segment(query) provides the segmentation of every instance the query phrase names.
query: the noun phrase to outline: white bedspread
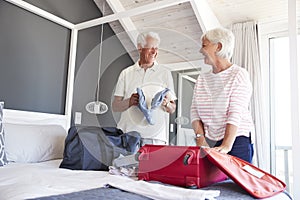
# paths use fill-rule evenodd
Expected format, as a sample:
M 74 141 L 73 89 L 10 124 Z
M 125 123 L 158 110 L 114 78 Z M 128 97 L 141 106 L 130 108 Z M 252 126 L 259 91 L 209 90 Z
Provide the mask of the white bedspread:
M 62 160 L 55 160 L 39 163 L 28 163 L 24 164 L 16 163 L 11 163 L 5 166 L 0 168 L 0 197 L 5 200 L 12 199 L 21 199 L 45 196 L 56 194 L 60 194 L 73 192 L 88 189 L 100 187 L 109 179 L 108 173 L 99 171 L 74 171 L 65 169 L 57 168 Z
M 15 200 L 62 194 L 102 187 L 107 184 L 126 190 L 144 195 L 156 199 L 160 199 L 163 197 L 167 199 L 204 199 L 205 196 L 211 199 L 219 195 L 219 191 L 212 191 L 192 190 L 169 186 L 164 186 L 156 184 L 146 183 L 142 181 L 135 181 L 127 177 L 123 177 L 109 174 L 108 172 L 100 171 L 88 171 L 72 170 L 57 168 L 62 160 L 55 160 L 39 163 L 27 163 L 22 164 L 12 163 L 0 168 L 0 196 L 1 200 Z
M 133 181 L 121 180 L 117 182 L 115 181 L 110 181 L 109 184 L 110 185 L 117 188 L 134 193 L 142 195 L 148 197 L 152 199 L 163 200 L 212 200 L 216 198 L 213 198 L 219 196 L 220 192 L 218 190 L 214 190 L 188 189 L 179 187 L 162 185 L 163 184 L 150 183 L 143 181 Z

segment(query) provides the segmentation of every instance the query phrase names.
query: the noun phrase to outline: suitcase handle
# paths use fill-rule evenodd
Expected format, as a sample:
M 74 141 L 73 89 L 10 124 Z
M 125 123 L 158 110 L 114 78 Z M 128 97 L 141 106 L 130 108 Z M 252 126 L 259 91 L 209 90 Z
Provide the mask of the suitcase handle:
M 188 151 L 184 157 L 183 161 L 184 165 L 190 165 L 192 162 L 194 155 L 194 153 L 190 151 L 189 153 Z

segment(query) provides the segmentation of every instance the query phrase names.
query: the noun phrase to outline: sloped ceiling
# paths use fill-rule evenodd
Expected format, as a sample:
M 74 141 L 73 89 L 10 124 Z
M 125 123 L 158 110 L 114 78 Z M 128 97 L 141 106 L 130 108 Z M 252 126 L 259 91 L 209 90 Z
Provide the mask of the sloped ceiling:
M 194 14 L 191 6 L 189 2 L 186 2 L 181 4 L 172 6 L 149 13 L 132 17 L 132 21 L 139 30 L 143 31 L 143 29 L 149 30 L 153 30 L 159 33 L 161 40 L 159 59 L 160 62 L 165 63 L 173 63 L 197 60 L 201 57 L 198 50 L 200 49 L 199 43 L 202 31 L 198 22 Z
M 287 20 L 288 16 L 288 1 L 284 0 L 255 0 L 251 1 L 245 0 L 189 0 L 177 4 L 143 14 L 134 16 L 120 21 L 116 21 L 109 23 L 123 44 L 134 60 L 138 60 L 138 55 L 135 49 L 135 40 L 137 33 L 146 30 L 153 30 L 159 33 L 162 41 L 158 61 L 161 63 L 168 64 L 184 62 L 190 62 L 197 61 L 203 58 L 199 51 L 201 43 L 200 38 L 205 27 L 204 21 L 210 24 L 209 20 L 205 19 L 201 22 L 201 12 L 199 16 L 199 10 L 195 9 L 195 2 L 206 2 L 213 15 L 220 23 L 221 26 L 228 27 L 234 23 L 254 20 L 260 23 L 270 22 L 274 21 Z M 168 0 L 105 0 L 106 4 L 104 16 L 111 14 L 130 10 L 147 5 L 154 5 L 158 2 L 172 2 Z M 94 0 L 101 11 L 103 0 Z M 300 0 L 297 0 L 297 5 L 299 11 L 300 9 Z M 137 32 L 131 31 L 136 29 Z M 300 18 L 300 11 L 298 15 Z
M 120 21 L 114 21 L 109 23 L 112 28 L 118 36 L 120 40 L 135 62 L 138 58 L 138 53 L 135 46 L 137 33 L 145 31 L 154 31 L 160 34 L 161 42 L 157 62 L 167 64 L 187 62 L 203 59 L 203 56 L 199 53 L 200 45 L 200 38 L 203 32 L 190 2 L 186 1 L 187 2 L 180 3 L 142 14 L 136 15 L 124 22 Z M 126 10 L 130 10 L 139 7 L 152 4 L 159 1 L 153 0 L 139 0 L 134 1 L 130 0 L 117 0 L 117 5 L 115 0 L 105 2 L 104 12 L 104 16 L 119 12 Z M 99 9 L 103 12 L 103 0 L 94 0 Z
M 212 10 L 223 26 L 227 26 L 234 23 L 252 20 L 255 20 L 261 23 L 286 20 L 288 19 L 288 0 L 253 0 L 249 1 L 245 0 L 207 0 L 207 2 L 210 6 Z M 297 10 L 299 11 L 297 14 L 299 18 L 300 15 L 300 0 L 297 0 Z

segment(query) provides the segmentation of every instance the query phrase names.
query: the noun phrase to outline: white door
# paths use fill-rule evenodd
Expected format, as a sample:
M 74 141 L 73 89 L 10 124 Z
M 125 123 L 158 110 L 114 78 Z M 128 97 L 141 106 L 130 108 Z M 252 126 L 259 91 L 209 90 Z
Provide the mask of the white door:
M 177 118 L 176 117 L 175 122 L 177 125 L 177 145 L 184 146 L 194 146 L 196 145 L 195 140 L 195 135 L 190 122 L 190 110 L 192 99 L 194 86 L 197 78 L 199 74 L 199 71 L 193 71 L 195 72 L 184 73 L 180 73 L 178 77 L 178 92 L 177 90 L 178 97 Z

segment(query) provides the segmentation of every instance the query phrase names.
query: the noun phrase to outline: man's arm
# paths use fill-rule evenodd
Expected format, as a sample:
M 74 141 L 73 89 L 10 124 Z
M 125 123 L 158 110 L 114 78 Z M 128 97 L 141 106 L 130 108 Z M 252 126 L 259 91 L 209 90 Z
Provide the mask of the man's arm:
M 130 107 L 134 105 L 134 106 L 138 105 L 139 101 L 139 97 L 137 93 L 133 93 L 130 98 L 124 100 L 122 96 L 114 96 L 114 99 L 112 103 L 112 110 L 115 112 L 122 112 L 126 110 Z

